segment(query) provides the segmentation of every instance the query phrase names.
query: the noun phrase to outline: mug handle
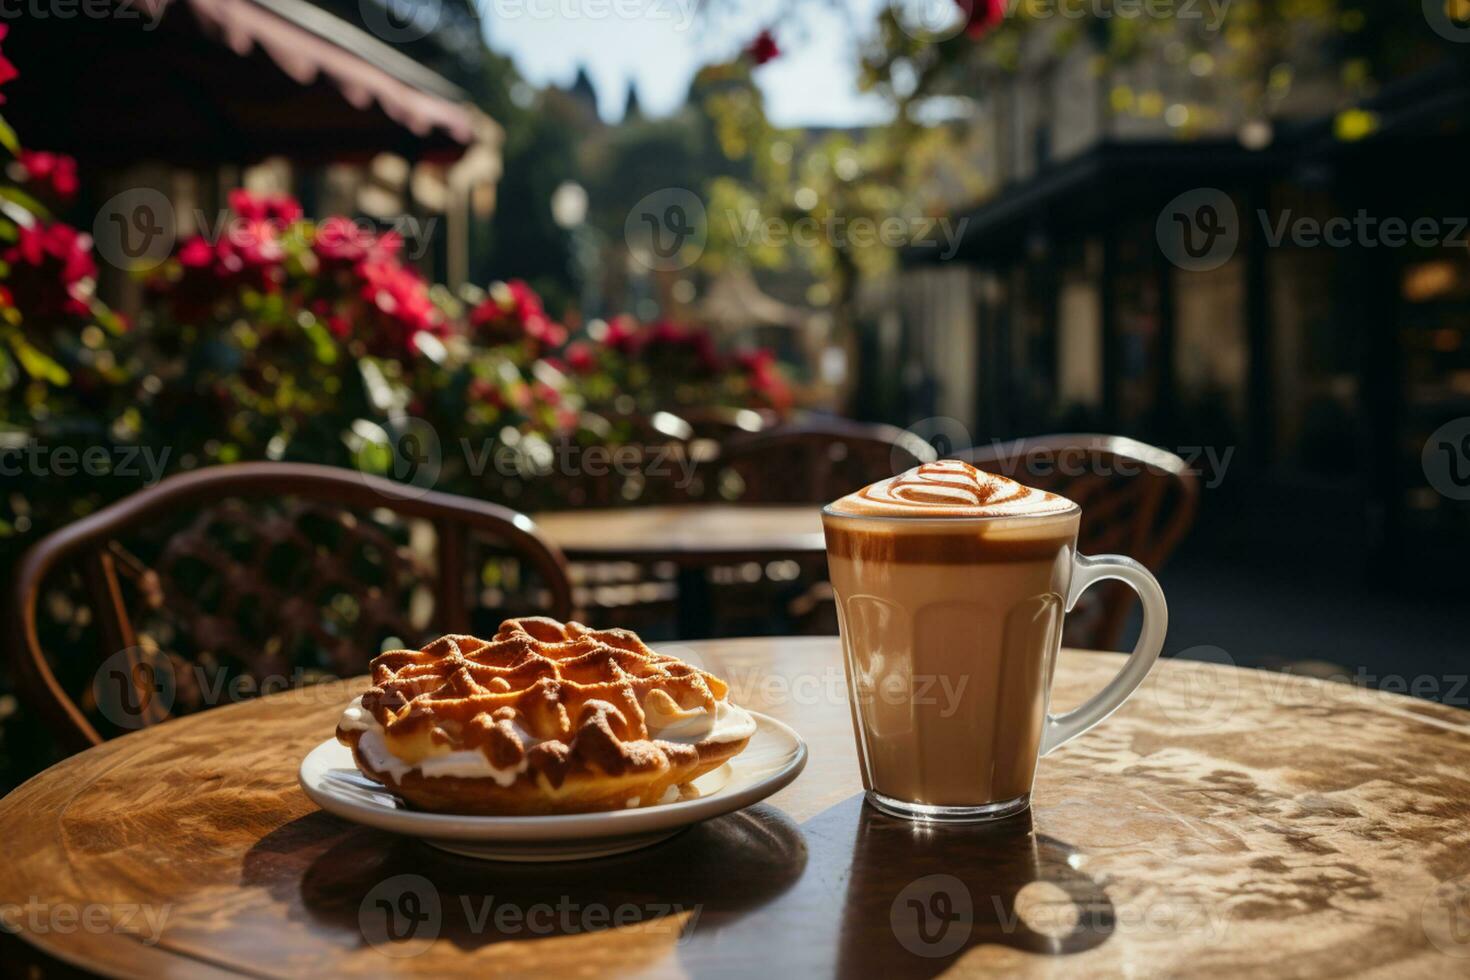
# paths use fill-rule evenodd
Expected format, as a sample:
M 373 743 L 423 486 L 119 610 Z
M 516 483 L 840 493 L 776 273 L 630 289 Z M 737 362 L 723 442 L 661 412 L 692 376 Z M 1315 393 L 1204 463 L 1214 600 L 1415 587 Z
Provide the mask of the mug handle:
M 1102 581 L 1115 580 L 1125 583 L 1139 596 L 1143 607 L 1143 619 L 1140 637 L 1132 653 L 1117 676 L 1099 693 L 1075 709 L 1060 715 L 1047 714 L 1042 741 L 1041 755 L 1046 755 L 1097 725 L 1115 711 L 1143 682 L 1161 652 L 1167 628 L 1168 612 L 1163 592 L 1154 576 L 1143 566 L 1130 558 L 1114 555 L 1092 557 L 1075 554 L 1072 579 L 1065 610 L 1070 612 L 1086 589 Z

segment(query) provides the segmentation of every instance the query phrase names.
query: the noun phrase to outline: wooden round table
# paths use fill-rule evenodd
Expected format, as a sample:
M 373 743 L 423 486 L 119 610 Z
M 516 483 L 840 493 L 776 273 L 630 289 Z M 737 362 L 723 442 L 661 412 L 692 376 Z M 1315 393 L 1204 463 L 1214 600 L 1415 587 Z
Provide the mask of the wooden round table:
M 729 679 L 736 698 L 795 726 L 810 743 L 811 761 L 798 781 L 764 803 L 704 824 L 651 849 L 585 863 L 541 866 L 478 863 L 333 818 L 316 809 L 295 784 L 298 760 L 331 733 L 340 708 L 365 682 L 340 682 L 223 708 L 121 738 L 59 764 L 0 801 L 0 917 L 10 930 L 5 958 L 46 956 L 99 973 L 151 975 L 572 975 L 933 976 L 948 969 L 1039 975 L 1136 975 L 1447 976 L 1470 969 L 1470 714 L 1431 704 L 1324 682 L 1169 660 L 1114 718 L 1041 762 L 1032 815 L 985 827 L 925 829 L 864 808 L 835 639 L 761 639 L 696 644 L 698 656 Z M 1118 670 L 1118 656 L 1064 651 L 1057 670 L 1056 703 L 1065 707 L 1095 690 Z
M 765 562 L 788 559 L 804 563 L 825 560 L 825 545 L 819 506 L 691 504 L 614 509 L 543 512 L 533 516 L 538 530 L 574 561 L 606 561 L 671 562 L 678 566 L 678 635 L 683 640 L 707 636 L 712 613 L 706 571 L 709 567 L 750 561 Z

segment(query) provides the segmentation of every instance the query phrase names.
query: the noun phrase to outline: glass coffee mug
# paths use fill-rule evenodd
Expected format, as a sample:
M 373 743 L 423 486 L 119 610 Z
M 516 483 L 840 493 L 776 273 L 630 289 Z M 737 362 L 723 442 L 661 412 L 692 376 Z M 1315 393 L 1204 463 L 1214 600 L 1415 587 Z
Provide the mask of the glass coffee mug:
M 1075 553 L 1081 509 L 1067 500 L 1006 483 L 1052 502 L 1052 512 L 1017 516 L 879 516 L 838 511 L 843 500 L 822 511 L 861 769 L 868 800 L 883 812 L 923 821 L 978 821 L 1005 817 L 1027 808 L 1038 759 L 1096 725 L 1120 706 L 1142 682 L 1160 653 L 1167 626 L 1167 606 L 1158 582 L 1141 564 L 1122 556 L 1087 557 Z M 1065 616 L 1088 587 L 1108 579 L 1123 581 L 1137 593 L 1144 605 L 1141 638 L 1119 674 L 1101 692 L 1076 709 L 1060 715 L 1048 713 L 1050 687 Z

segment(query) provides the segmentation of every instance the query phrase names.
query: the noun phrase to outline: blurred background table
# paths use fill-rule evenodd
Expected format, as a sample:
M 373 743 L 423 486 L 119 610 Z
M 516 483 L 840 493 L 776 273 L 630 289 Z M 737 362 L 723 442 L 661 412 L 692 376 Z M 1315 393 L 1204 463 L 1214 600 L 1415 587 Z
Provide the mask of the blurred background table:
M 804 567 L 824 563 L 825 547 L 819 507 L 808 505 L 757 505 L 687 504 L 630 508 L 543 512 L 533 516 L 539 531 L 575 562 L 668 562 L 677 566 L 677 636 L 683 640 L 710 636 L 713 615 L 708 572 L 713 567 L 753 563 L 763 566 L 779 561 L 790 561 Z
M 40 955 L 105 974 L 302 976 L 423 975 L 936 975 L 948 969 L 1027 975 L 1337 975 L 1446 976 L 1470 964 L 1470 715 L 1434 704 L 1314 680 L 1169 660 L 1111 720 L 1041 762 L 1033 815 L 985 827 L 923 829 L 864 808 L 836 639 L 780 638 L 695 643 L 696 654 L 730 681 L 735 698 L 792 724 L 809 742 L 812 759 L 800 779 L 764 803 L 707 823 L 645 851 L 582 863 L 540 866 L 477 863 L 322 814 L 296 786 L 299 759 L 330 734 L 342 706 L 366 681 L 333 682 L 170 722 L 75 756 L 0 801 L 7 860 L 0 864 L 0 909 L 20 936 L 5 936 L 5 963 L 19 968 Z M 1064 650 L 1056 674 L 1056 702 L 1077 703 L 1115 674 L 1120 657 Z M 384 907 L 411 911 L 392 941 L 384 932 Z

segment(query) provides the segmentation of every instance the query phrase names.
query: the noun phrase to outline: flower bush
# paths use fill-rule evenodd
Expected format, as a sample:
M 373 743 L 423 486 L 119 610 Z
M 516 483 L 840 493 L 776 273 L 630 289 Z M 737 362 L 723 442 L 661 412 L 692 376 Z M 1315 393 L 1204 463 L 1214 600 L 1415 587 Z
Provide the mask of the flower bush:
M 569 343 L 563 356 L 568 369 L 579 378 L 583 397 L 598 409 L 615 414 L 649 414 L 663 409 L 677 412 L 680 407 L 738 407 L 769 408 L 783 413 L 792 407 L 793 395 L 771 351 L 764 348 L 722 353 L 707 330 L 665 321 L 646 325 L 624 315 L 609 322 L 592 324 L 584 337 Z
M 567 484 L 553 479 L 528 486 L 545 469 L 478 470 L 468 464 L 488 444 L 513 447 L 527 461 L 559 440 L 613 443 L 628 435 L 634 415 L 695 406 L 787 407 L 791 395 L 769 351 L 722 352 L 707 332 L 687 324 L 592 321 L 574 339 L 527 283 L 515 279 L 457 293 L 430 283 L 406 260 L 400 236 L 342 216 L 310 221 L 293 197 L 236 190 L 228 195 L 229 215 L 214 234 L 191 236 L 144 278 L 144 302 L 134 325 L 114 313 L 95 296 L 98 268 L 90 235 L 58 218 L 80 190 L 77 163 L 66 155 L 24 147 L 0 118 L 0 282 L 0 440 L 6 492 L 0 495 L 0 568 L 10 569 L 31 541 L 170 471 L 253 459 L 298 460 L 346 466 L 398 477 L 391 448 L 408 423 L 425 422 L 446 448 L 436 487 L 528 507 L 555 506 Z M 146 453 L 158 466 L 103 479 L 33 459 L 123 457 L 119 449 Z M 15 702 L 0 682 L 0 790 L 5 785 Z M 85 629 L 79 617 L 58 616 L 57 630 Z M 0 51 L 0 90 L 16 70 Z M 56 634 L 56 643 L 85 645 L 78 633 Z
M 191 238 L 148 280 L 152 302 L 141 336 L 151 348 L 148 363 L 167 366 L 168 383 L 147 400 L 156 438 L 169 440 L 201 463 L 247 458 L 304 459 L 387 470 L 388 460 L 363 455 L 366 434 L 386 434 L 403 415 L 424 420 L 444 437 L 535 446 L 557 439 L 617 440 L 619 417 L 689 406 L 730 405 L 787 408 L 791 396 L 769 352 L 720 353 L 706 330 L 667 323 L 641 325 L 626 317 L 594 323 L 574 342 L 524 281 L 499 282 L 458 296 L 428 284 L 401 259 L 402 240 L 342 217 L 308 222 L 294 200 L 236 192 L 230 196 L 231 219 L 216 239 Z M 496 495 L 492 476 L 456 471 L 465 461 L 446 453 L 448 468 L 439 481 L 451 489 Z

